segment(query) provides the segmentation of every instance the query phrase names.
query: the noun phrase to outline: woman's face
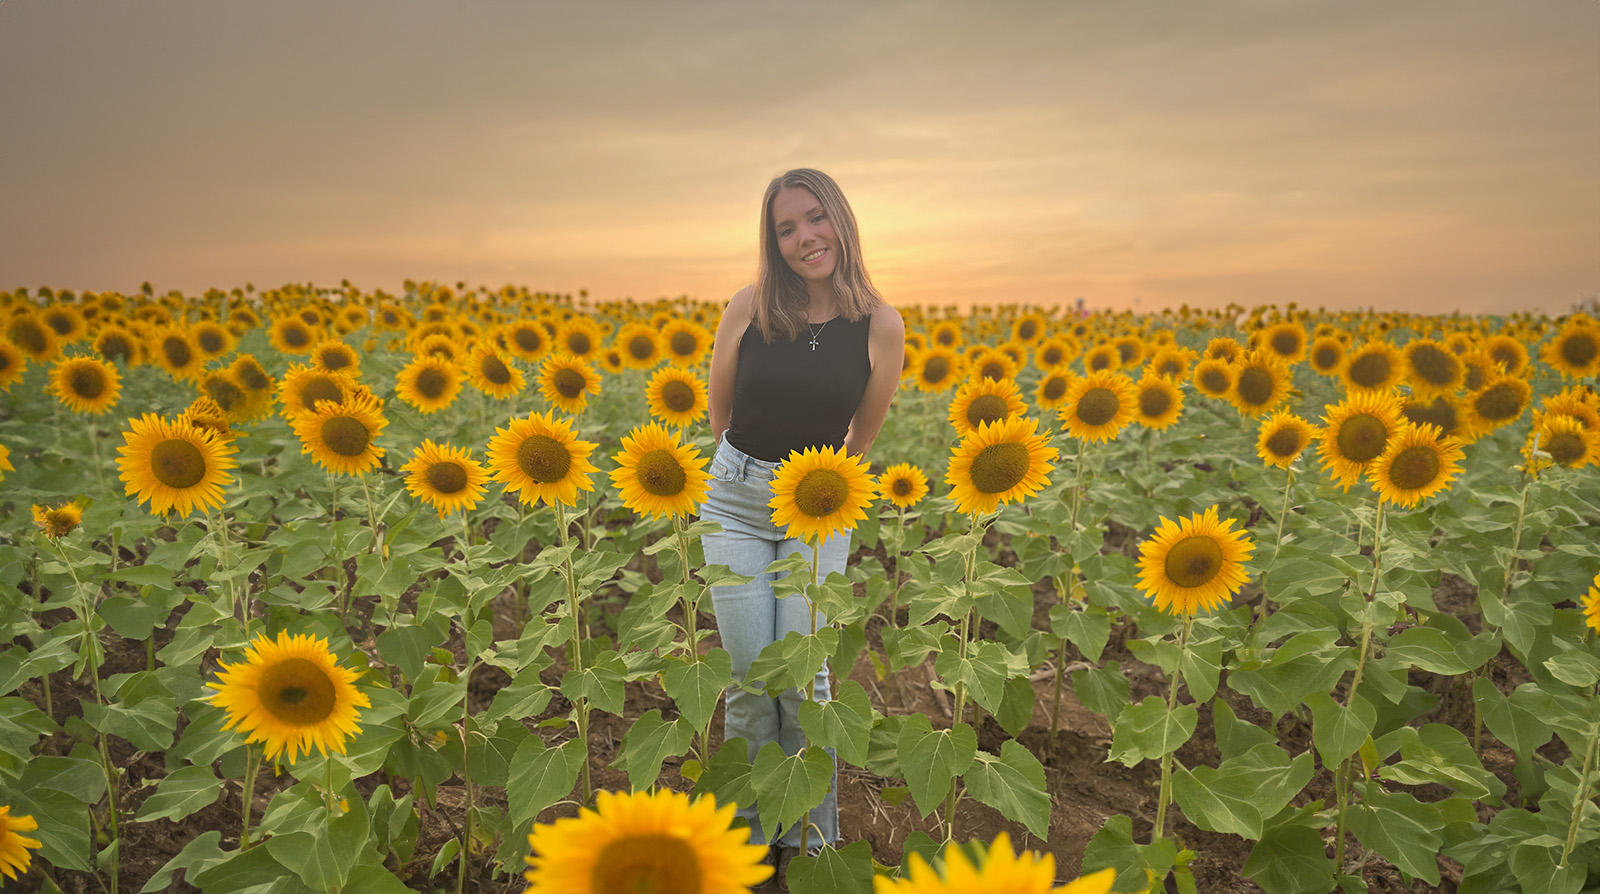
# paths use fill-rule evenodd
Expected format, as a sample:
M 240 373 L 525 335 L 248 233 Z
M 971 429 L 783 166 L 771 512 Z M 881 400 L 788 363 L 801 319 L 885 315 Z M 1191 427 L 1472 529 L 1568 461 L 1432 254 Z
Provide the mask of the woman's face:
M 839 239 L 833 223 L 814 194 L 804 187 L 782 188 L 773 199 L 774 232 L 780 252 L 792 270 L 808 281 L 828 281 L 838 260 Z

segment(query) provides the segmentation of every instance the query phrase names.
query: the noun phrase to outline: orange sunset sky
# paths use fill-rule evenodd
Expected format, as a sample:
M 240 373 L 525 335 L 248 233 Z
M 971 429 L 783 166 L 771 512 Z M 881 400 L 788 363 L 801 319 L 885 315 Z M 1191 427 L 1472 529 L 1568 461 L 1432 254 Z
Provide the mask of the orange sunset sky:
M 395 289 L 405 277 L 589 293 L 595 298 L 726 297 L 753 277 L 759 197 L 768 180 L 790 166 L 831 172 L 854 203 L 872 276 L 893 303 L 1086 301 L 1100 307 L 1279 302 L 1437 312 L 1561 311 L 1600 291 L 1600 2 L 1059 2 L 530 2 L 526 0 L 0 1 L 0 286 L 134 291 L 144 279 L 164 290 L 308 282 Z

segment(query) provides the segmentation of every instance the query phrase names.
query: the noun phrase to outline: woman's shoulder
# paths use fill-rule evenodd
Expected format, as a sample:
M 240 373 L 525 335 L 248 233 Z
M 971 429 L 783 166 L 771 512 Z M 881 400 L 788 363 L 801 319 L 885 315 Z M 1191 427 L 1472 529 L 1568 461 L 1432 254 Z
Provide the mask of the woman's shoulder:
M 747 316 L 753 305 L 755 293 L 755 284 L 750 284 L 738 290 L 730 299 L 724 311 L 725 316 L 737 310 L 743 311 Z
M 870 314 L 871 324 L 871 331 L 875 337 L 892 338 L 904 338 L 904 321 L 898 311 L 886 301 L 880 301 Z

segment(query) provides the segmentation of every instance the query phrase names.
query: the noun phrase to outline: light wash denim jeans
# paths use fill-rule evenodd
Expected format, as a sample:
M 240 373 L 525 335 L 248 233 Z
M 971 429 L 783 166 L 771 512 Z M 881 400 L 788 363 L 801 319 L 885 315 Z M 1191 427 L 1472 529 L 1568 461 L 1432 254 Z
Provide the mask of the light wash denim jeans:
M 769 504 L 776 463 L 751 458 L 723 440 L 712 459 L 710 492 L 700 517 L 720 523 L 724 531 L 702 537 L 706 563 L 727 565 L 733 572 L 757 578 L 749 584 L 712 587 L 712 598 L 722 645 L 731 655 L 734 677 L 742 681 L 762 648 L 792 632 L 810 633 L 810 612 L 804 599 L 797 595 L 779 599 L 772 591 L 773 575 L 760 573 L 773 561 L 796 552 L 811 558 L 811 548 L 802 540 L 789 538 L 772 524 Z M 761 747 L 776 740 L 789 756 L 798 752 L 804 740 L 797 713 L 805 697 L 803 691 L 789 688 L 776 698 L 731 687 L 726 691 L 725 738 L 743 737 L 749 742 L 749 759 L 753 761 Z M 832 749 L 827 751 L 835 763 L 834 779 L 825 800 L 810 812 L 812 846 L 838 842 L 837 765 Z M 826 539 L 821 546 L 819 577 L 844 570 L 849 553 L 849 532 Z M 769 843 L 754 804 L 739 805 L 738 815 L 748 819 L 753 844 Z M 825 663 L 815 678 L 815 699 L 826 702 L 830 697 L 829 669 Z M 799 847 L 801 830 L 798 823 L 782 831 L 780 844 Z

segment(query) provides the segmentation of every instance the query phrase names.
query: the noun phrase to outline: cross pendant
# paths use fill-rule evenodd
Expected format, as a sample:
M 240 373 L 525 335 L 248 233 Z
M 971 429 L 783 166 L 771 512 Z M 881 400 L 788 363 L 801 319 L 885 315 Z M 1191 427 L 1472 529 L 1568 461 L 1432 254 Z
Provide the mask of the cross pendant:
M 818 345 L 817 339 L 813 338 L 809 343 L 812 351 L 814 352 Z

